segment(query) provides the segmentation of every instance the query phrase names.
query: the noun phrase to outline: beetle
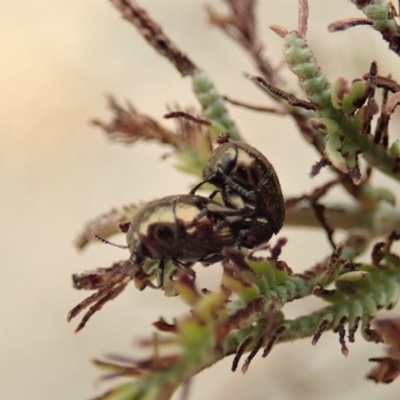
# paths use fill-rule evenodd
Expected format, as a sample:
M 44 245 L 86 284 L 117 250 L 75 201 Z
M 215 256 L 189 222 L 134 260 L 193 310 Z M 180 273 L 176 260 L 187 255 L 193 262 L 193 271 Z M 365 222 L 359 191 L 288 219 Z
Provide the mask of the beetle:
M 226 142 L 217 147 L 212 153 L 207 166 L 203 169 L 203 180 L 191 190 L 190 194 L 195 194 L 198 188 L 207 182 L 216 186 L 217 190 L 212 193 L 210 198 L 214 197 L 217 193 L 221 193 L 224 204 L 231 216 L 226 221 L 233 221 L 232 209 L 236 209 L 236 218 L 240 218 L 248 224 L 252 218 L 254 220 L 247 233 L 252 238 L 243 238 L 244 247 L 253 247 L 268 240 L 282 228 L 285 218 L 285 204 L 278 177 L 272 165 L 264 155 L 253 147 L 243 142 Z M 223 212 L 223 205 L 219 211 Z
M 250 229 L 252 221 L 235 217 L 236 211 L 221 206 L 209 198 L 196 195 L 185 194 L 168 196 L 148 203 L 137 210 L 130 223 L 121 225 L 121 230 L 126 233 L 127 245 L 118 247 L 128 248 L 131 254 L 128 260 L 115 263 L 110 268 L 101 268 L 78 275 L 73 275 L 73 284 L 76 289 L 97 289 L 97 292 L 83 300 L 68 313 L 68 320 L 74 318 L 84 309 L 90 307 L 78 326 L 77 331 L 83 328 L 92 315 L 100 309 L 105 303 L 114 298 L 122 292 L 130 280 L 134 280 L 135 284 L 142 290 L 147 286 L 155 288 L 163 288 L 165 260 L 171 260 L 175 267 L 187 269 L 194 279 L 195 273 L 191 268 L 195 262 L 200 262 L 204 265 L 209 265 L 224 259 L 223 249 L 227 247 L 235 247 L 238 243 L 238 238 Z M 148 276 L 143 269 L 144 264 L 152 264 L 158 263 L 156 271 L 157 285 L 150 282 Z M 111 243 L 106 240 L 98 237 L 102 242 Z
M 135 263 L 140 264 L 147 259 L 159 260 L 157 271 L 158 286 L 152 286 L 158 288 L 163 286 L 163 280 L 165 260 L 170 259 L 177 268 L 189 268 L 196 262 L 201 262 L 204 266 L 223 260 L 222 250 L 226 247 L 232 247 L 236 245 L 240 231 L 249 229 L 251 222 L 236 218 L 229 220 L 230 214 L 229 210 L 223 209 L 210 198 L 189 194 L 185 195 L 172 195 L 148 203 L 138 210 L 133 217 L 127 232 L 127 244 L 131 255 L 130 260 Z M 190 270 L 190 274 L 194 275 L 194 271 Z

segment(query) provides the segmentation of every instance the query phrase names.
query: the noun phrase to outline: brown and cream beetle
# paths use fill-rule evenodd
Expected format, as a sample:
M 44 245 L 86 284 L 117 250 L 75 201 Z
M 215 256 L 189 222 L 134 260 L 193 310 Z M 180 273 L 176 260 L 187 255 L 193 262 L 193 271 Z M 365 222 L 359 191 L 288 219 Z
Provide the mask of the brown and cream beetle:
M 93 314 L 97 311 L 108 301 L 116 297 L 126 286 L 132 278 L 143 289 L 147 286 L 155 288 L 163 288 L 165 263 L 170 259 L 175 267 L 186 269 L 194 279 L 195 273 L 191 268 L 195 262 L 200 262 L 204 265 L 209 265 L 224 259 L 223 249 L 239 245 L 240 237 L 246 236 L 247 231 L 251 229 L 253 221 L 236 215 L 237 211 L 221 205 L 206 197 L 185 194 L 168 196 L 148 203 L 138 209 L 131 221 L 120 226 L 121 230 L 127 234 L 127 246 L 116 245 L 117 247 L 128 248 L 131 254 L 128 260 L 115 263 L 110 267 L 73 275 L 74 288 L 98 291 L 82 301 L 69 312 L 68 320 L 74 318 L 84 309 L 90 307 L 76 330 L 82 329 Z M 150 267 L 156 264 L 157 286 L 149 281 L 149 277 L 143 267 L 145 263 Z M 98 236 L 96 237 L 106 243 L 114 244 Z
M 224 258 L 222 254 L 222 248 L 236 246 L 239 232 L 243 228 L 248 228 L 241 219 L 230 222 L 226 222 L 228 212 L 223 208 L 223 212 L 219 212 L 219 205 L 208 198 L 196 195 L 172 195 L 148 203 L 138 210 L 131 221 L 127 234 L 127 242 L 131 255 L 131 261 L 141 264 L 145 259 L 159 260 L 157 272 L 158 287 L 163 287 L 164 261 L 170 259 L 177 268 L 189 268 L 196 262 L 200 262 L 206 265 L 220 261 Z M 207 208 L 213 205 L 217 206 L 215 210 L 211 207 L 210 212 Z
M 207 166 L 203 171 L 203 181 L 189 192 L 193 195 L 201 185 L 207 182 L 215 185 L 217 189 L 210 197 L 214 197 L 216 193 L 220 192 L 226 208 L 237 210 L 237 219 L 241 215 L 247 226 L 252 218 L 253 222 L 247 233 L 249 237 L 243 239 L 243 246 L 248 247 L 253 247 L 268 240 L 282 228 L 285 218 L 285 204 L 278 177 L 272 165 L 263 154 L 253 147 L 243 142 L 226 142 L 217 147 L 212 154 Z M 226 222 L 232 221 L 232 216 Z
M 92 315 L 99 310 L 107 302 L 113 299 L 123 291 L 129 281 L 133 279 L 141 290 L 147 287 L 160 288 L 164 286 L 164 276 L 165 262 L 171 260 L 175 267 L 186 269 L 194 279 L 195 273 L 191 268 L 195 262 L 200 262 L 205 266 L 225 259 L 223 250 L 238 245 L 238 238 L 244 236 L 251 227 L 252 221 L 237 215 L 237 211 L 220 205 L 209 198 L 196 195 L 172 195 L 148 203 L 137 210 L 130 223 L 121 225 L 121 230 L 127 234 L 127 246 L 116 245 L 116 246 L 129 249 L 131 254 L 128 260 L 115 263 L 110 267 L 73 275 L 74 288 L 98 291 L 82 301 L 69 312 L 68 321 L 77 316 L 84 309 L 90 307 L 78 326 L 77 331 L 83 328 Z M 153 284 L 143 267 L 145 263 L 151 268 L 156 264 L 157 285 Z M 103 241 L 109 243 L 105 238 L 97 237 Z

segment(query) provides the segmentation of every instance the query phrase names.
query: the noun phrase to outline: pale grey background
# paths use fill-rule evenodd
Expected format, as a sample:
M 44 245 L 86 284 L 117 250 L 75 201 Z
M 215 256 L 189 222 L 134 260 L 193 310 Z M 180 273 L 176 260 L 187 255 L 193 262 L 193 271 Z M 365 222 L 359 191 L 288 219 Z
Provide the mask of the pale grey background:
M 77 322 L 66 324 L 66 313 L 86 295 L 72 289 L 70 275 L 127 257 L 124 251 L 97 243 L 79 255 L 72 246 L 73 239 L 85 221 L 113 206 L 187 191 L 192 179 L 179 173 L 159 158 L 166 151 L 150 143 L 129 147 L 108 143 L 101 132 L 88 125 L 88 119 L 97 116 L 108 118 L 104 93 L 112 93 L 119 99 L 129 99 L 142 111 L 161 119 L 167 103 L 196 104 L 188 79 L 182 79 L 169 63 L 157 55 L 128 23 L 124 22 L 107 0 L 33 0 L 1 1 L 0 14 L 0 184 L 1 258 L 0 399 L 83 399 L 105 391 L 107 384 L 95 385 L 100 373 L 90 365 L 89 359 L 110 352 L 138 356 L 133 340 L 151 333 L 150 323 L 160 316 L 179 315 L 186 310 L 177 299 L 165 299 L 160 291 L 138 292 L 132 285 L 115 301 L 105 306 L 77 336 L 73 332 Z M 328 332 L 316 347 L 312 347 L 309 340 L 277 346 L 267 360 L 256 357 L 246 375 L 230 373 L 231 358 L 206 371 L 193 381 L 191 400 L 214 399 L 398 399 L 398 383 L 380 387 L 363 379 L 370 366 L 366 358 L 383 354 L 382 348 L 365 343 L 358 335 L 347 359 L 341 355 L 337 337 Z M 204 1 L 141 1 L 174 41 L 213 76 L 221 92 L 257 103 L 269 102 L 241 73 L 255 71 L 239 49 L 215 29 L 208 28 L 203 7 Z M 329 34 L 325 26 L 334 19 L 361 15 L 348 1 L 315 1 L 310 1 L 309 41 L 321 65 L 332 79 L 341 75 L 351 79 L 367 71 L 372 60 L 378 59 L 381 74 L 399 71 L 399 61 L 371 28 L 361 27 L 343 33 Z M 248 141 L 262 150 L 276 167 L 286 196 L 299 193 L 327 179 L 326 172 L 312 183 L 308 176 L 311 164 L 317 160 L 316 154 L 301 141 L 291 121 L 232 108 L 232 113 Z M 284 228 L 280 234 L 290 238 L 283 256 L 296 271 L 310 266 L 326 254 L 329 248 L 323 234 Z M 297 24 L 297 1 L 282 1 L 260 1 L 260 30 L 266 41 L 269 53 L 277 62 L 281 56 L 282 40 L 268 29 L 269 24 L 279 24 L 294 30 Z M 201 283 L 210 287 L 218 281 L 221 271 L 217 265 L 208 269 L 196 268 Z M 288 307 L 288 316 L 299 315 L 321 305 L 317 300 L 307 300 Z M 338 190 L 333 196 L 344 197 Z

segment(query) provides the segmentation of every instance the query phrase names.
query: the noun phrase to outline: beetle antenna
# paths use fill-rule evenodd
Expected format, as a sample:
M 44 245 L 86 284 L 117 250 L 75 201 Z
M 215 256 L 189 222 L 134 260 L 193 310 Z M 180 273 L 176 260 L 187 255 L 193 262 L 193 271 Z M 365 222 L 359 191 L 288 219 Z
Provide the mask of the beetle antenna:
M 96 238 L 97 239 L 102 242 L 119 248 L 126 249 L 129 247 L 126 245 L 121 245 L 113 243 L 98 235 L 94 235 Z

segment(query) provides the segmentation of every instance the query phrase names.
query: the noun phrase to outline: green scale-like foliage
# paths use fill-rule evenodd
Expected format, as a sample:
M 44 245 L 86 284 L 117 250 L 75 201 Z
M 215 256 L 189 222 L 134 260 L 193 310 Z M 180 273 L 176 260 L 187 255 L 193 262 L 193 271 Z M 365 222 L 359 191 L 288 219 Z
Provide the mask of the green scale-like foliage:
M 285 38 L 284 56 L 291 71 L 297 75 L 300 84 L 310 102 L 316 106 L 315 116 L 314 120 L 319 123 L 327 136 L 326 155 L 335 167 L 347 174 L 354 165 L 357 152 L 361 151 L 368 163 L 400 181 L 400 173 L 397 159 L 391 156 L 389 152 L 375 144 L 370 136 L 362 134 L 361 130 L 362 124 L 360 118 L 362 110 L 354 115 L 348 114 L 351 109 L 348 104 L 351 97 L 337 110 L 331 100 L 334 95 L 331 85 L 317 64 L 312 52 L 304 38 L 300 37 L 297 31 L 292 31 Z M 365 93 L 365 89 L 352 91 L 353 100 L 352 107 Z M 341 150 L 342 145 L 347 146 L 345 149 L 346 157 Z
M 204 70 L 197 70 L 192 77 L 193 90 L 198 100 L 202 106 L 204 115 L 206 117 L 212 122 L 212 132 L 216 135 L 226 132 L 229 132 L 233 141 L 237 141 L 241 139 L 234 123 L 226 108 L 224 100 L 217 91 L 211 79 Z
M 99 362 L 99 366 L 123 375 L 128 374 L 139 374 L 139 379 L 134 383 L 116 388 L 114 392 L 100 399 L 119 399 L 117 393 L 127 392 L 136 399 L 166 399 L 173 393 L 177 386 L 203 369 L 229 354 L 238 353 L 234 361 L 233 369 L 235 369 L 242 353 L 246 351 L 252 351 L 244 365 L 247 369 L 251 359 L 264 346 L 263 356 L 267 355 L 275 343 L 313 336 L 314 344 L 325 330 L 332 330 L 338 333 L 342 347 L 342 352 L 347 354 L 348 350 L 345 344 L 345 331 L 344 324 L 348 325 L 349 341 L 353 343 L 355 333 L 360 325 L 363 336 L 366 340 L 378 342 L 382 340 L 381 336 L 371 329 L 370 322 L 381 308 L 392 309 L 400 297 L 400 261 L 389 254 L 386 262 L 379 266 L 361 265 L 356 270 L 340 273 L 342 262 L 336 261 L 336 270 L 327 275 L 323 272 L 318 274 L 307 275 L 292 275 L 271 259 L 256 261 L 246 260 L 246 264 L 224 266 L 223 290 L 202 296 L 186 278 L 177 282 L 177 289 L 181 296 L 192 308 L 191 314 L 175 321 L 174 326 L 173 341 L 168 341 L 168 347 L 173 342 L 179 345 L 180 351 L 174 359 L 169 356 L 152 359 L 155 366 L 159 365 L 160 370 L 155 369 L 149 376 L 138 368 L 128 371 L 122 366 Z M 303 316 L 293 320 L 285 320 L 281 310 L 286 303 L 312 294 L 321 283 L 335 281 L 336 289 L 320 295 L 332 304 L 309 315 Z M 270 335 L 264 335 L 269 328 Z

